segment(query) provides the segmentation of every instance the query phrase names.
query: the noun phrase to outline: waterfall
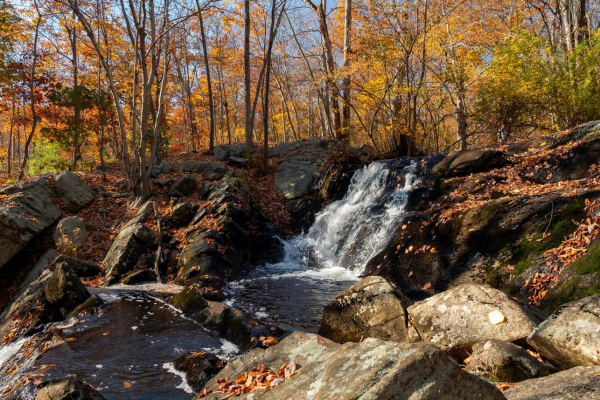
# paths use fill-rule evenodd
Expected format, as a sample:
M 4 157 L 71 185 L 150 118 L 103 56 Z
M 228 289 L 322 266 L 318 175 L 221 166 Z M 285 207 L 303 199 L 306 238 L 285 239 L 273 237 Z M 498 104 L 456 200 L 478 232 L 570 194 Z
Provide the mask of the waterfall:
M 384 162 L 375 162 L 355 172 L 346 195 L 343 199 L 333 202 L 316 215 L 315 222 L 305 234 L 284 243 L 286 252 L 285 260 L 281 263 L 270 266 L 271 271 L 305 269 L 308 265 L 312 272 L 306 271 L 308 276 L 326 270 L 343 270 L 356 276 L 362 273 L 367 262 L 388 244 L 394 232 L 405 215 L 408 195 L 415 185 L 417 164 L 413 161 L 409 166 L 405 167 L 401 174 L 392 175 Z

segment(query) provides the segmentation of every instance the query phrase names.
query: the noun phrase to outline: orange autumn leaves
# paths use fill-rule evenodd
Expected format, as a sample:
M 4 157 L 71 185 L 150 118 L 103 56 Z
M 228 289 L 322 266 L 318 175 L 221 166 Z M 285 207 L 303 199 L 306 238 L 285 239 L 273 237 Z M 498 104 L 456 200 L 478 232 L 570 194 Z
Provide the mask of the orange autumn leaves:
M 250 372 L 245 372 L 241 374 L 234 380 L 229 377 L 217 380 L 217 390 L 209 390 L 205 389 L 199 396 L 201 399 L 212 393 L 222 393 L 226 395 L 220 399 L 223 400 L 243 394 L 251 393 L 257 390 L 268 390 L 276 387 L 289 379 L 296 374 L 299 370 L 294 360 L 289 363 L 286 363 L 276 371 L 271 370 L 266 368 L 264 364 L 260 363 L 257 367 L 252 368 Z

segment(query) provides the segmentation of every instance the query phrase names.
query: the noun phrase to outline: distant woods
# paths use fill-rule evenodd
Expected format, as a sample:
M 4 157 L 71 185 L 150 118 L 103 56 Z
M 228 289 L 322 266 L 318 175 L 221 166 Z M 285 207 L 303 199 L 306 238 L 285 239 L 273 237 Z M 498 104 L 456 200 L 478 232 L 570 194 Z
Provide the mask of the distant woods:
M 47 170 L 101 167 L 106 163 L 119 160 L 134 194 L 142 199 L 150 194 L 149 173 L 164 155 L 188 151 L 204 151 L 220 144 L 242 144 L 260 160 L 269 143 L 316 138 L 330 138 L 373 147 L 377 152 L 404 155 L 463 149 L 471 146 L 541 134 L 600 118 L 600 31 L 600 0 L 567 0 L 466 1 L 428 0 L 397 2 L 374 0 L 341 0 L 337 3 L 311 0 L 210 1 L 140 0 L 30 0 L 23 3 L 0 1 L 0 169 L 14 178 Z

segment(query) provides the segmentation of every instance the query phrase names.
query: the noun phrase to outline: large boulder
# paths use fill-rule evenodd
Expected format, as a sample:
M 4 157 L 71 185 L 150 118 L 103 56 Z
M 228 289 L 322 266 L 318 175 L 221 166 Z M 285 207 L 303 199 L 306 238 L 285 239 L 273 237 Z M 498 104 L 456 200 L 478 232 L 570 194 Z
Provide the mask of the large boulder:
M 332 302 L 325 306 L 319 334 L 338 343 L 357 342 L 369 337 L 388 341 L 409 342 L 409 328 L 407 308 L 412 302 L 384 278 L 377 276 L 372 276 L 364 279 L 339 294 Z
M 177 168 L 177 172 L 182 173 L 187 173 L 192 172 L 195 166 L 196 165 L 194 161 L 188 160 L 189 161 L 184 161 L 178 164 Z
M 73 213 L 77 212 L 92 202 L 95 196 L 95 191 L 90 188 L 87 184 L 83 183 L 77 175 L 69 171 L 64 171 L 55 177 L 55 184 L 59 191 L 62 200 L 65 204 L 69 212 Z
M 29 275 L 36 275 L 27 278 L 18 293 L 10 304 L 0 315 L 0 337 L 4 337 L 10 333 L 16 337 L 42 324 L 64 319 L 76 308 L 90 298 L 90 294 L 82 284 L 66 262 L 55 262 L 48 267 L 45 262 L 39 263 L 43 269 L 40 273 L 35 267 Z
M 223 237 L 219 232 L 203 228 L 196 231 L 189 238 L 179 257 L 178 266 L 177 281 L 182 284 L 187 284 L 199 275 L 210 275 L 218 276 L 222 278 L 228 275 L 235 267 L 224 259 L 223 255 L 216 246 L 223 243 Z
M 323 152 L 317 149 L 303 151 L 285 159 L 278 166 L 274 181 L 277 188 L 286 199 L 294 199 L 305 196 L 317 190 L 317 182 L 315 178 L 317 171 L 323 160 Z
M 154 245 L 156 240 L 152 232 L 144 223 L 150 215 L 151 209 L 151 202 L 147 202 L 138 212 L 121 230 L 115 239 L 103 261 L 105 268 L 105 280 L 107 284 L 113 283 L 119 280 L 120 275 L 133 269 L 136 265 L 141 255 L 145 253 Z
M 69 375 L 58 379 L 54 379 L 44 382 L 37 387 L 35 395 L 35 400 L 104 400 L 104 397 L 86 382 L 79 380 L 76 375 Z
M 195 178 L 190 175 L 184 175 L 177 179 L 171 186 L 168 191 L 168 196 L 179 197 L 185 197 L 192 193 L 196 188 L 197 183 Z
M 280 343 L 266 350 L 255 349 L 230 363 L 206 385 L 206 390 L 215 390 L 220 379 L 234 378 L 261 364 L 275 372 L 284 364 L 293 361 L 301 367 L 297 373 L 270 390 L 259 390 L 249 394 L 241 394 L 240 399 L 329 399 L 342 400 L 359 399 L 364 400 L 387 399 L 437 400 L 464 399 L 503 399 L 502 393 L 492 385 L 479 378 L 465 372 L 442 351 L 433 345 L 423 343 L 413 344 L 386 342 L 375 339 L 367 339 L 361 343 L 336 344 L 317 335 L 295 332 Z M 223 397 L 223 393 L 212 393 L 206 399 L 219 399 Z
M 516 341 L 525 339 L 538 325 L 542 318 L 515 301 L 505 293 L 486 285 L 468 284 L 463 284 L 414 304 L 407 309 L 412 322 L 418 333 L 420 339 L 434 344 L 443 349 L 456 354 L 465 354 L 470 351 L 473 344 L 488 339 L 497 339 L 507 341 Z
M 214 181 L 222 179 L 225 175 L 228 170 L 227 166 L 221 162 L 217 162 L 203 161 L 205 162 L 200 162 L 195 166 L 194 171 L 202 174 L 203 179 L 209 181 Z
M 600 364 L 600 294 L 565 304 L 554 314 L 540 325 L 527 340 L 542 356 L 564 367 L 569 367 Z
M 7 203 L 0 203 L 0 268 L 29 243 L 34 238 L 57 221 L 63 213 L 52 201 L 53 193 L 47 186 L 45 178 L 41 177 L 29 183 L 21 183 L 9 186 L 0 190 L 0 195 L 10 196 Z
M 246 151 L 244 144 L 235 144 L 230 146 L 228 145 L 224 145 L 216 146 L 213 151 L 213 156 L 217 159 L 223 161 L 227 160 L 228 158 L 235 157 L 243 157 Z
M 173 170 L 173 165 L 167 161 L 165 160 L 163 160 L 157 167 L 160 172 L 160 173 L 165 174 L 171 173 Z
M 471 150 L 450 153 L 446 157 L 433 167 L 432 173 L 447 176 L 447 177 L 465 175 L 472 173 L 488 171 L 492 169 L 501 167 L 509 163 L 503 152 L 490 150 L 473 149 Z
M 466 371 L 491 381 L 500 382 L 519 382 L 524 380 L 548 375 L 557 371 L 555 367 L 547 363 L 543 363 L 523 349 L 510 343 L 494 339 L 489 340 L 477 343 L 473 346 L 473 352 L 469 358 L 469 362 L 465 368 Z
M 503 392 L 507 400 L 537 400 L 541 399 L 548 400 L 589 400 L 600 399 L 600 366 L 583 366 L 571 369 L 544 377 L 525 381 Z
M 73 216 L 60 220 L 54 233 L 54 238 L 57 248 L 61 253 L 74 254 L 84 244 L 88 237 L 88 236 L 83 218 L 74 216 Z
M 78 306 L 86 301 L 90 296 L 90 294 L 74 272 L 64 261 L 60 263 L 55 263 L 52 267 L 52 273 L 46 282 L 43 290 L 46 302 L 46 309 L 50 309 L 59 312 L 63 318 L 65 317 Z

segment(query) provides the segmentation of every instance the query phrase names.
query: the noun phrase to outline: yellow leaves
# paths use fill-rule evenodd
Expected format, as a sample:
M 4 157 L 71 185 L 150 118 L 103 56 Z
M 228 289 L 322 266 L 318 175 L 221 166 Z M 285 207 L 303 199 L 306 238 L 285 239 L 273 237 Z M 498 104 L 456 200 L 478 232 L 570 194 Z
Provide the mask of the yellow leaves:
M 404 223 L 401 228 L 403 230 L 405 230 L 407 227 L 406 223 L 405 225 Z

